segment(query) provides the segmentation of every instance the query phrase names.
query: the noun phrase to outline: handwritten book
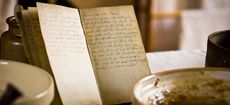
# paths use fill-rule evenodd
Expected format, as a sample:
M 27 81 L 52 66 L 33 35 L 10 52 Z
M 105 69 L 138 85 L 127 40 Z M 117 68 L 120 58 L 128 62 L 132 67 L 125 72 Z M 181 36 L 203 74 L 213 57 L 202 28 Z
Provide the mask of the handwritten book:
M 33 36 L 34 46 L 31 47 L 27 35 L 25 35 L 25 42 L 29 43 L 27 49 L 37 47 L 38 51 L 30 54 L 30 59 L 41 54 L 45 56 L 41 60 L 39 56 L 35 59 L 39 59 L 40 63 L 33 63 L 33 64 L 51 71 L 56 81 L 57 89 L 60 95 L 62 103 L 65 105 L 98 105 L 105 104 L 103 105 L 131 102 L 132 89 L 135 83 L 143 77 L 149 75 L 150 71 L 148 65 L 138 26 L 133 7 L 129 5 L 125 6 L 98 7 L 96 8 L 78 9 L 49 4 L 37 3 L 37 7 L 39 23 L 32 22 L 35 24 L 39 24 L 41 31 L 40 35 L 32 33 L 32 35 L 37 35 L 37 37 Z M 50 69 L 47 69 L 49 65 L 43 64 L 43 61 L 47 62 L 48 60 L 50 65 Z M 39 32 L 39 30 L 31 32 Z M 32 26 L 32 30 L 34 30 Z

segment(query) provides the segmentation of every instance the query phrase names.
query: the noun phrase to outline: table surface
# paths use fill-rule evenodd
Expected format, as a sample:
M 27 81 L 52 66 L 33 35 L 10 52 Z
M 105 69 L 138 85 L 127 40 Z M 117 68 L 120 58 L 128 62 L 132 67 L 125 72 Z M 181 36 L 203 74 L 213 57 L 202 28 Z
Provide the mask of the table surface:
M 194 49 L 196 50 L 181 50 L 175 51 L 157 52 L 151 52 L 146 54 L 149 64 L 151 72 L 152 73 L 158 72 L 161 71 L 177 69 L 184 68 L 205 67 L 205 60 L 206 52 L 198 49 Z

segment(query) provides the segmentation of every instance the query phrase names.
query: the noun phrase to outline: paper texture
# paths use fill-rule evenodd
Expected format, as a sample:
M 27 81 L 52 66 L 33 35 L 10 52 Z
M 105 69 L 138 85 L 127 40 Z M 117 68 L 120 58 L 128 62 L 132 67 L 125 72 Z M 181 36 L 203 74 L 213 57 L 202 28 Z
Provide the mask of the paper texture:
M 96 82 L 88 51 L 80 20 L 79 14 L 77 9 L 68 8 L 60 6 L 38 3 L 37 5 L 41 29 L 46 48 L 50 63 L 52 69 L 57 83 L 58 90 L 61 96 L 62 101 L 64 105 L 76 105 L 76 103 L 80 105 L 94 105 L 101 104 L 100 96 Z
M 118 103 L 131 102 L 130 97 L 134 84 L 139 80 L 145 76 L 150 74 L 146 57 L 141 37 L 138 26 L 133 7 L 131 6 L 118 6 L 114 7 L 106 7 L 86 9 L 81 9 L 80 11 L 83 25 L 87 42 L 91 56 L 93 64 L 100 90 L 103 101 L 103 104 L 107 105 L 109 104 Z

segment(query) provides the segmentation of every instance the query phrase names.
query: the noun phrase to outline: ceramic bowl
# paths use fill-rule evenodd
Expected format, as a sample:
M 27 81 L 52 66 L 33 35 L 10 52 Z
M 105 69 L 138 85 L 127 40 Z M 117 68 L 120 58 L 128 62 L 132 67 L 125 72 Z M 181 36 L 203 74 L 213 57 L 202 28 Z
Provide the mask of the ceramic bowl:
M 188 68 L 186 69 L 171 70 L 169 71 L 159 72 L 146 77 L 139 81 L 135 86 L 133 90 L 133 99 L 132 101 L 133 105 L 230 105 L 230 68 Z
M 40 68 L 27 64 L 17 62 L 13 61 L 4 60 L 0 60 L 0 93 L 4 93 L 2 92 L 6 90 L 7 83 L 8 85 L 9 83 L 16 87 L 16 88 L 24 95 L 20 97 L 12 104 L 15 105 L 50 105 L 54 97 L 54 84 L 53 79 L 47 72 Z

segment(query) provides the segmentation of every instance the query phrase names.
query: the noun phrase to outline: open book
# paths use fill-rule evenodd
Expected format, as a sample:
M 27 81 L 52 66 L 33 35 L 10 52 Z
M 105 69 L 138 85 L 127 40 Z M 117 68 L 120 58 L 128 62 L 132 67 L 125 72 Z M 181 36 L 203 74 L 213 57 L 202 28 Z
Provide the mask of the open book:
M 58 92 L 61 100 L 64 105 L 99 105 L 104 104 L 104 105 L 124 103 L 131 102 L 132 89 L 135 83 L 143 77 L 149 75 L 150 71 L 141 38 L 134 10 L 131 5 L 123 6 L 104 7 L 81 9 L 70 8 L 51 4 L 37 3 L 37 8 L 30 8 L 27 10 L 22 10 L 18 17 L 22 33 L 27 56 L 30 63 L 46 70 L 53 75 L 56 83 Z M 54 99 L 58 99 L 57 95 Z

